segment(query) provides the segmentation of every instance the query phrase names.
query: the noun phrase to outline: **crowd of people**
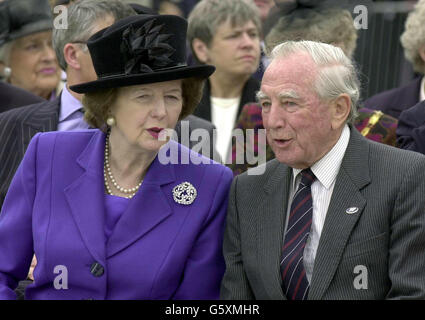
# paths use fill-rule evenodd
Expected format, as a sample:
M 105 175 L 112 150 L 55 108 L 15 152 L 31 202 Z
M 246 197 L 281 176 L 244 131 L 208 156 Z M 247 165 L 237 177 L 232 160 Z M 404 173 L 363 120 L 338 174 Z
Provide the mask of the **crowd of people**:
M 410 83 L 364 98 L 355 55 L 358 33 L 352 11 L 341 1 L 317 0 L 0 0 L 0 299 L 177 299 L 313 300 L 324 299 L 425 299 L 425 180 L 421 175 L 425 170 L 425 0 L 418 0 L 408 15 L 400 43 L 417 76 Z M 58 27 L 53 21 L 66 10 L 66 28 Z M 367 272 L 359 275 L 359 265 Z

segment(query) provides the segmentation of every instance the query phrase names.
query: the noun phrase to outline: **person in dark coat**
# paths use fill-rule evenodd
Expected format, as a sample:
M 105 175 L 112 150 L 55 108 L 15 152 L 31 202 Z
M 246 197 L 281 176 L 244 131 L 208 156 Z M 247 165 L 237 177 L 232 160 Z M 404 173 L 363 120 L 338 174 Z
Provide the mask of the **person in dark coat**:
M 407 110 L 403 111 L 400 116 L 396 132 L 397 136 L 397 146 L 403 149 L 419 152 L 425 155 L 425 101 L 422 101 Z
M 17 87 L 11 85 L 4 82 L 0 81 L 0 113 L 1 113 L 14 108 L 44 101 L 44 99 L 38 96 L 34 95 L 27 91 Z
M 410 12 L 405 23 L 405 29 L 400 39 L 407 59 L 412 65 L 415 71 L 421 75 L 408 83 L 396 88 L 379 93 L 371 97 L 364 101 L 364 106 L 371 109 L 380 110 L 389 115 L 398 118 L 402 112 L 417 104 L 425 99 L 425 80 L 423 76 L 425 72 L 425 0 L 420 0 L 416 5 L 413 11 Z
M 396 88 L 382 92 L 371 97 L 364 101 L 364 106 L 368 108 L 381 111 L 396 118 L 399 118 L 401 113 L 406 110 L 417 104 L 420 100 L 420 92 L 424 91 L 423 84 L 423 76 L 417 77 L 406 85 Z

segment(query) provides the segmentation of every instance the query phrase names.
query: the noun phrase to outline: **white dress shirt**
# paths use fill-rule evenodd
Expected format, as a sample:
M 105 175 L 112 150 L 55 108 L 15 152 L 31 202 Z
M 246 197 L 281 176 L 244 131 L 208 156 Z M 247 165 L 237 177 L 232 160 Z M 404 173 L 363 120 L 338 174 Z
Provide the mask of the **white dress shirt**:
M 330 201 L 335 184 L 336 178 L 340 168 L 350 137 L 350 129 L 346 124 L 339 139 L 332 149 L 321 159 L 310 167 L 317 179 L 311 186 L 313 209 L 313 214 L 312 223 L 309 236 L 304 249 L 303 259 L 308 281 L 311 282 L 316 254 Z M 289 198 L 287 217 L 288 219 L 292 201 L 294 194 L 297 189 L 301 179 L 300 173 L 301 169 L 293 169 L 293 176 Z M 286 233 L 287 220 L 284 228 Z
M 421 82 L 420 87 L 420 91 L 419 95 L 420 99 L 419 101 L 424 101 L 425 99 L 425 76 L 423 76 Z

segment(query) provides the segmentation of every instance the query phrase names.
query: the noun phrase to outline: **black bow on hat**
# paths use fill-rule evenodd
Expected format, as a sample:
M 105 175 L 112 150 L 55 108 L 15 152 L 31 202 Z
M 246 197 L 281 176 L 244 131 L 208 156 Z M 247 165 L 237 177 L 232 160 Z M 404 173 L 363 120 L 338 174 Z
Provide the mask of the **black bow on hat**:
M 214 72 L 215 68 L 209 65 L 187 66 L 186 61 L 186 41 L 187 21 L 180 17 L 172 15 L 142 15 L 128 17 L 117 22 L 111 26 L 98 32 L 91 37 L 87 43 L 92 59 L 98 80 L 73 86 L 69 89 L 79 93 L 84 93 L 102 89 L 175 80 L 192 77 L 206 78 Z

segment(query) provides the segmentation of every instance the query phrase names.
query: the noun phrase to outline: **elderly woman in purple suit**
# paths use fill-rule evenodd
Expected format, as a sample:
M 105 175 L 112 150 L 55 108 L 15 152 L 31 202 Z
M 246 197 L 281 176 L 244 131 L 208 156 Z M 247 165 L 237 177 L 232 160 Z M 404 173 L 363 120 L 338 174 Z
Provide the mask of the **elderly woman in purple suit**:
M 32 141 L 9 189 L 0 216 L 0 299 L 13 299 L 17 282 L 26 277 L 34 253 L 38 262 L 34 272 L 34 283 L 26 288 L 26 299 L 216 299 L 219 295 L 219 286 L 225 268 L 222 253 L 222 235 L 232 174 L 229 169 L 187 149 L 176 142 L 164 138 L 167 128 L 174 128 L 177 121 L 191 113 L 200 99 L 203 80 L 215 70 L 212 66 L 185 66 L 185 49 L 186 20 L 176 16 L 140 15 L 121 20 L 96 34 L 87 42 L 99 80 L 71 87 L 75 92 L 84 93 L 85 119 L 96 129 L 76 132 L 54 132 L 37 134 Z M 172 161 L 173 149 L 180 157 L 184 152 L 199 161 L 193 162 Z

